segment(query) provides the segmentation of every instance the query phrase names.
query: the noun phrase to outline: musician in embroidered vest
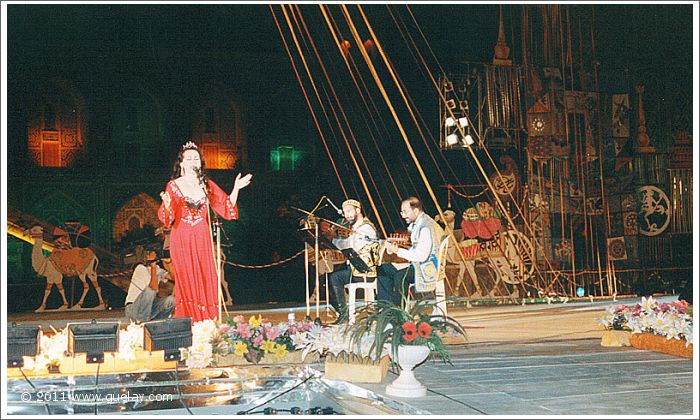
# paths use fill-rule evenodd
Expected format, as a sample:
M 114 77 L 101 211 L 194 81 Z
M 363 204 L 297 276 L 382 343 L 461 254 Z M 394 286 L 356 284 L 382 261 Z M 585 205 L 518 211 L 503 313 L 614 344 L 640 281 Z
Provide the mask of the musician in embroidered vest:
M 339 250 L 351 248 L 357 252 L 370 269 L 367 273 L 360 273 L 357 268 L 348 263 L 344 268 L 338 269 L 329 275 L 329 295 L 330 303 L 338 315 L 336 324 L 347 318 L 347 302 L 344 286 L 351 282 L 363 282 L 366 275 L 368 281 L 374 281 L 377 275 L 376 268 L 378 257 L 378 252 L 377 232 L 375 227 L 363 214 L 360 202 L 356 200 L 350 199 L 342 203 L 343 216 L 351 225 L 351 234 L 346 238 L 334 238 L 333 243 Z
M 444 231 L 435 221 L 425 213 L 421 200 L 415 197 L 411 197 L 404 200 L 401 205 L 401 215 L 408 224 L 408 229 L 410 233 L 411 245 L 409 249 L 399 248 L 396 244 L 389 242 L 385 243 L 386 251 L 406 260 L 410 263 L 398 264 L 392 263 L 382 264 L 378 269 L 378 282 L 377 299 L 391 302 L 397 305 L 402 305 L 405 298 L 408 294 L 408 286 L 414 282 L 415 292 L 422 293 L 434 290 L 438 277 L 438 270 L 437 255 L 440 243 L 444 236 Z

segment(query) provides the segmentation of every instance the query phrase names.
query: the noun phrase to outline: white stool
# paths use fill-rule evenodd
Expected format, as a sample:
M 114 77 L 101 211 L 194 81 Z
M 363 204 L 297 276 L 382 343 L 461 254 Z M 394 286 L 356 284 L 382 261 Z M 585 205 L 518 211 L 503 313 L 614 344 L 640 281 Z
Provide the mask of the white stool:
M 344 286 L 348 292 L 348 306 L 349 324 L 354 324 L 355 320 L 355 309 L 357 293 L 357 289 L 364 289 L 365 303 L 373 302 L 375 299 L 377 288 L 376 278 L 369 283 L 366 276 L 364 276 L 364 282 L 350 283 Z

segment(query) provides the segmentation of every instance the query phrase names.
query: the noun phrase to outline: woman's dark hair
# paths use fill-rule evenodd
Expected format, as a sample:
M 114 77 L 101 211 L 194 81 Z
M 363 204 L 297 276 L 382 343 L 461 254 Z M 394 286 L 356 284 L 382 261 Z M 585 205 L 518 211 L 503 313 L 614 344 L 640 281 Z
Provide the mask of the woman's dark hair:
M 206 168 L 205 160 L 203 155 L 197 146 L 193 142 L 188 142 L 186 146 L 181 147 L 176 160 L 173 167 L 173 172 L 171 176 L 171 180 L 174 180 L 178 178 L 182 175 L 181 168 L 181 164 L 183 160 L 184 153 L 189 150 L 195 150 L 199 154 L 201 165 L 200 171 L 201 175 L 202 181 L 204 185 L 205 194 L 209 197 L 209 190 L 208 179 L 205 168 Z

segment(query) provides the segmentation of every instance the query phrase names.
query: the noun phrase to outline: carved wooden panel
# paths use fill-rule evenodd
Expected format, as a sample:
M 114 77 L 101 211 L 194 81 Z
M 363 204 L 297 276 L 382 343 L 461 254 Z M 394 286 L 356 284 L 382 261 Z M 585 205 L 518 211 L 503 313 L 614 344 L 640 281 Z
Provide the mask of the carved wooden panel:
M 55 167 L 61 166 L 60 154 L 59 152 L 60 148 L 58 142 L 42 142 L 42 151 L 41 162 L 42 166 Z
M 63 129 L 61 134 L 61 142 L 62 146 L 67 147 L 79 147 L 79 139 L 78 135 L 77 130 L 73 129 Z

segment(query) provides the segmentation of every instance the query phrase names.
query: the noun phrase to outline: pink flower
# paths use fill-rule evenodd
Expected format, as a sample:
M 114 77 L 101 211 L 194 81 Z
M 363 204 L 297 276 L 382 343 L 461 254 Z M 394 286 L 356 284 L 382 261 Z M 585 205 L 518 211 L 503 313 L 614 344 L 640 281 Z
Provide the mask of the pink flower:
M 237 315 L 233 317 L 233 321 L 237 324 L 241 324 L 246 322 L 244 317 L 241 315 Z
M 623 304 L 618 306 L 617 307 L 614 312 L 614 313 L 618 314 L 619 313 L 630 311 L 630 308 L 626 305 Z
M 671 309 L 671 305 L 669 303 L 665 302 L 659 306 L 660 311 L 664 313 L 670 310 Z
M 232 327 L 230 324 L 221 324 L 219 327 L 219 333 L 221 334 L 225 334 L 229 332 Z
M 686 311 L 688 304 L 689 303 L 684 300 L 679 300 L 681 301 L 674 301 L 672 304 L 673 306 L 679 313 L 684 314 Z
M 268 340 L 273 341 L 280 336 L 280 332 L 278 328 L 274 327 L 265 327 L 264 331 L 266 335 Z
M 264 338 L 262 335 L 257 335 L 259 336 L 254 337 L 252 341 L 254 347 L 261 347 L 259 346 L 263 344 Z
M 249 327 L 248 324 L 239 324 L 236 330 L 236 331 L 241 337 L 245 338 L 249 338 L 252 336 L 252 332 L 251 332 Z

